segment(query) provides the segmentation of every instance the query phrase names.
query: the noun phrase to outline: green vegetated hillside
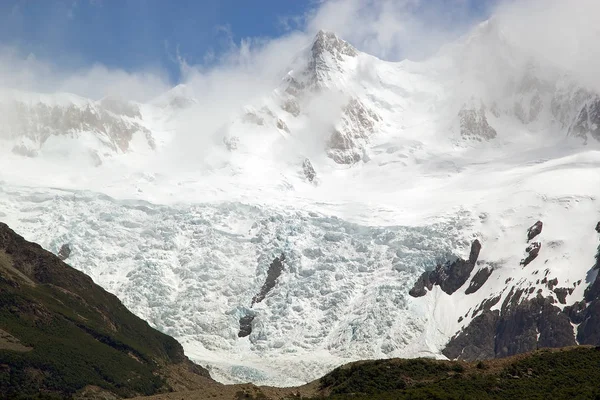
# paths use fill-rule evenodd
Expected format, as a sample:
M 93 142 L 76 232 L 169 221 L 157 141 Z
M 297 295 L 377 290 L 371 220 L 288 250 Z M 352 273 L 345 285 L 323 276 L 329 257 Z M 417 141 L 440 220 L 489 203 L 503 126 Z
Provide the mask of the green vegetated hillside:
M 336 399 L 467 399 L 516 399 L 520 400 L 529 399 L 600 399 L 600 347 L 576 347 L 564 349 L 542 350 L 509 358 L 468 363 L 420 359 L 406 360 L 385 360 L 354 363 L 338 368 L 320 379 L 321 398 Z
M 171 390 L 162 371 L 172 365 L 185 365 L 197 374 L 209 377 L 206 371 L 192 364 L 184 355 L 182 347 L 175 339 L 156 330 L 127 310 L 118 299 L 98 286 L 86 275 L 72 268 L 38 245 L 26 241 L 0 222 L 0 398 L 69 397 L 85 389 L 111 393 L 121 397 L 159 393 Z

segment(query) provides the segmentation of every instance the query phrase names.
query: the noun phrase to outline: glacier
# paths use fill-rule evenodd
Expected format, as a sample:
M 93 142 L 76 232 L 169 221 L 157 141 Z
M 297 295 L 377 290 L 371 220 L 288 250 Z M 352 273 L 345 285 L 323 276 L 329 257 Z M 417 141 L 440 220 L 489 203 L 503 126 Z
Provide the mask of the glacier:
M 433 225 L 420 227 L 401 226 L 375 227 L 348 222 L 338 217 L 286 207 L 269 207 L 237 203 L 178 205 L 159 205 L 141 201 L 118 200 L 95 193 L 55 189 L 50 191 L 13 186 L 0 189 L 0 208 L 6 221 L 49 250 L 57 252 L 62 244 L 69 243 L 73 254 L 69 261 L 120 298 L 127 307 L 156 327 L 180 340 L 191 357 L 207 363 L 216 376 L 242 381 L 248 379 L 271 384 L 292 385 L 313 379 L 335 365 L 356 358 L 407 354 L 407 346 L 428 355 L 429 349 L 418 342 L 423 328 L 419 317 L 411 314 L 407 294 L 414 277 L 429 266 L 446 259 L 463 243 L 459 240 L 462 226 L 470 222 L 467 215 Z M 284 272 L 264 302 L 254 306 L 252 311 L 256 316 L 250 338 L 238 339 L 239 317 L 250 310 L 252 298 L 262 285 L 269 262 L 282 252 L 286 255 Z

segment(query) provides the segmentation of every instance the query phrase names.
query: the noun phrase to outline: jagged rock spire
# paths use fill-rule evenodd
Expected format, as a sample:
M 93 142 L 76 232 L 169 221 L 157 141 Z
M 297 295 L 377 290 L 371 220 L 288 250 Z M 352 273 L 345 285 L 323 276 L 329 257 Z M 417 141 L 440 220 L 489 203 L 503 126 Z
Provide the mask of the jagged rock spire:
M 357 52 L 355 48 L 347 42 L 339 38 L 335 33 L 322 30 L 320 30 L 316 35 L 311 48 L 313 58 L 317 59 L 323 56 L 324 53 L 328 53 L 332 55 L 337 59 L 341 59 L 341 55 L 344 55 L 353 57 L 357 55 Z

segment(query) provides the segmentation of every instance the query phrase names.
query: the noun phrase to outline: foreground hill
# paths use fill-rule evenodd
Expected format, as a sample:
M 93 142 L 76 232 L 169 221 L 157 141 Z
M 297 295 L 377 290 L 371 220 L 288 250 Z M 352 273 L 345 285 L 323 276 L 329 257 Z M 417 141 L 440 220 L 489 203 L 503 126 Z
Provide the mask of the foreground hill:
M 129 312 L 118 299 L 98 286 L 86 275 L 72 268 L 38 245 L 27 241 L 0 222 L 0 397 L 69 397 L 77 393 L 111 398 L 163 392 L 182 387 L 182 376 L 187 375 L 210 381 L 208 372 L 192 363 L 185 356 L 181 345 L 174 339 L 150 327 L 146 322 Z M 176 373 L 179 380 L 173 379 Z
M 292 399 L 296 398 L 311 399 L 362 399 L 366 400 L 387 399 L 473 399 L 481 400 L 492 399 L 600 399 L 600 347 L 581 346 L 561 349 L 546 349 L 502 359 L 475 362 L 447 361 L 424 359 L 396 359 L 356 362 L 336 369 L 319 380 L 302 387 L 285 389 L 244 385 L 221 386 L 195 391 L 172 393 L 154 396 L 153 399 Z

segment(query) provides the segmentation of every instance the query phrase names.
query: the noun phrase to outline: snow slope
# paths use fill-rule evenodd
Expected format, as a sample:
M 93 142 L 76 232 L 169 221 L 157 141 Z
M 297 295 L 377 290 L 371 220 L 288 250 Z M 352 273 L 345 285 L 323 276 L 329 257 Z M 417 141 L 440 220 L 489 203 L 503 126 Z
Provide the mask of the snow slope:
M 142 104 L 133 120 L 149 131 L 156 148 L 141 145 L 132 135 L 131 146 L 103 157 L 101 166 L 73 159 L 85 135 L 78 131 L 56 147 L 69 150 L 56 157 L 24 157 L 3 144 L 0 165 L 0 218 L 21 234 L 55 252 L 66 242 L 74 249 L 68 262 L 85 272 L 150 324 L 180 340 L 191 358 L 210 367 L 214 377 L 224 382 L 251 381 L 262 384 L 289 385 L 306 382 L 342 363 L 362 358 L 427 356 L 438 357 L 451 336 L 473 319 L 473 312 L 485 299 L 506 293 L 513 284 L 549 291 L 537 282 L 541 273 L 557 278 L 563 286 L 586 280 L 598 244 L 589 233 L 599 218 L 600 146 L 585 129 L 593 129 L 593 124 L 577 124 L 583 108 L 592 106 L 596 95 L 578 84 L 575 78 L 526 56 L 491 20 L 426 62 L 389 63 L 360 52 L 332 34 L 323 32 L 291 62 L 279 86 L 224 120 L 219 129 L 205 133 L 206 139 L 182 156 L 180 132 L 186 130 L 197 101 L 184 85 L 147 104 Z M 422 272 L 456 256 L 466 257 L 475 237 L 483 244 L 478 267 L 493 266 L 496 271 L 477 294 L 464 295 L 464 287 L 451 296 L 436 288 L 425 297 L 414 299 L 407 293 Z M 527 269 L 521 267 L 526 229 L 539 219 L 543 220 L 542 253 Z M 270 262 L 284 252 L 284 271 L 262 303 L 251 304 L 264 282 Z M 250 336 L 238 338 L 241 316 L 254 316 Z M 308 158 L 318 175 L 312 183 L 305 176 L 301 165 Z M 578 284 L 567 298 L 567 305 L 581 299 L 586 285 Z M 95 141 L 104 133 L 87 132 Z

